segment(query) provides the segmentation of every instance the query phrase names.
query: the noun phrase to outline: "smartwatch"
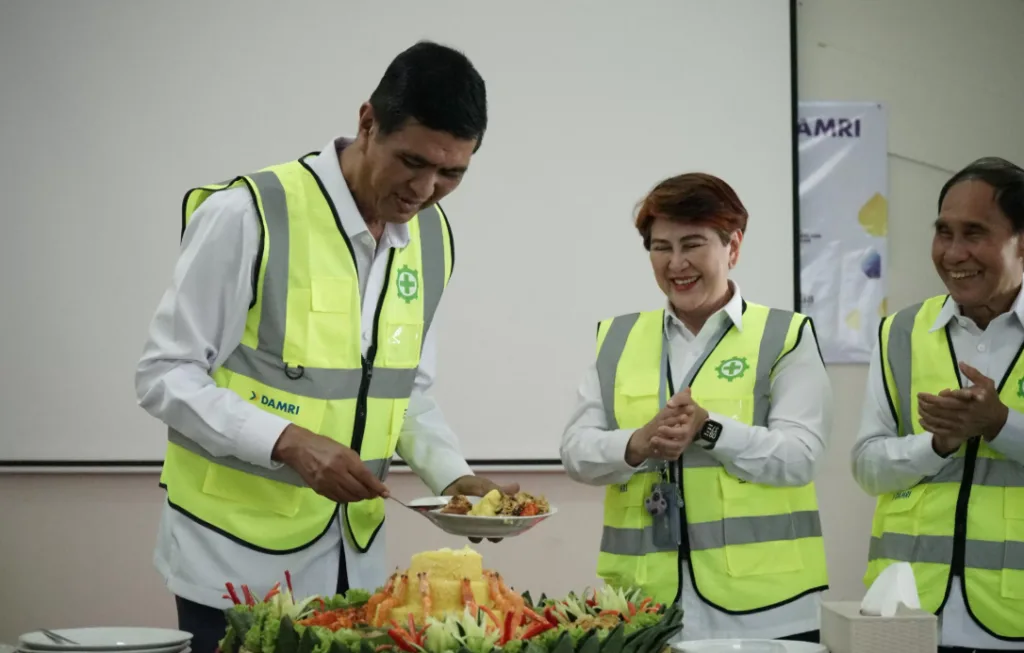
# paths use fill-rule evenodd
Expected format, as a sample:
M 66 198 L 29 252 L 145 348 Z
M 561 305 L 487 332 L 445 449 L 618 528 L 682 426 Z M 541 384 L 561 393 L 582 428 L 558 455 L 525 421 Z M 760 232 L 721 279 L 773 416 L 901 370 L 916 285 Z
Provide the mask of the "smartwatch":
M 701 429 L 697 432 L 696 439 L 699 445 L 706 450 L 713 449 L 719 438 L 723 428 L 721 423 L 708 419 L 704 423 Z

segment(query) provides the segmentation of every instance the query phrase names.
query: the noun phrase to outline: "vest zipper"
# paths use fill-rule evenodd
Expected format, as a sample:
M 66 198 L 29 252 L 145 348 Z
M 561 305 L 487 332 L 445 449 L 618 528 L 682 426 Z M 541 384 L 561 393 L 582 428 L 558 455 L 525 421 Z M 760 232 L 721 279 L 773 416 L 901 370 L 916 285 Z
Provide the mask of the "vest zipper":
M 951 563 L 950 582 L 953 576 L 960 576 L 962 585 L 965 571 L 965 555 L 968 511 L 977 455 L 980 444 L 979 438 L 975 437 L 969 441 L 965 455 L 963 476 L 958 495 L 955 511 L 953 555 Z
M 683 464 L 681 455 L 680 460 L 670 463 L 670 476 L 672 476 L 679 493 L 680 543 L 678 549 L 678 556 L 676 568 L 677 580 L 677 593 L 673 600 L 674 605 L 681 600 L 683 589 L 683 563 L 690 565 L 690 547 L 687 523 L 686 502 L 683 480 Z
M 385 274 L 384 283 L 379 296 L 374 314 L 371 341 L 366 355 L 362 357 L 362 376 L 356 402 L 354 422 L 350 447 L 358 454 L 360 454 L 366 425 L 367 413 L 367 402 L 370 383 L 372 379 L 373 368 L 377 350 L 379 321 L 386 295 L 389 287 L 390 273 L 396 250 L 392 249 L 390 253 Z

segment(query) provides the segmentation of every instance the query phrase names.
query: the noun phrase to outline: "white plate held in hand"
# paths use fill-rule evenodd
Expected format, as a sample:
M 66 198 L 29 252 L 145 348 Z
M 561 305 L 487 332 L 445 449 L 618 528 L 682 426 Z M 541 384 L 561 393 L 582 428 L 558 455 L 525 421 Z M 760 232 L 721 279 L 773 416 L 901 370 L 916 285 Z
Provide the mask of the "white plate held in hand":
M 155 628 L 133 627 L 91 627 L 87 628 L 53 629 L 55 633 L 75 641 L 76 645 L 55 642 L 41 632 L 26 633 L 19 638 L 20 648 L 40 651 L 122 651 L 164 649 L 173 647 L 181 648 L 192 639 L 192 634 L 183 631 Z
M 439 508 L 423 512 L 424 516 L 445 532 L 454 535 L 464 537 L 489 538 L 505 538 L 519 535 L 527 531 L 557 512 L 555 506 L 549 506 L 549 512 L 532 516 L 485 516 L 450 514 L 442 513 Z M 481 497 L 467 497 L 471 504 L 475 505 Z M 414 502 L 409 502 L 411 507 Z

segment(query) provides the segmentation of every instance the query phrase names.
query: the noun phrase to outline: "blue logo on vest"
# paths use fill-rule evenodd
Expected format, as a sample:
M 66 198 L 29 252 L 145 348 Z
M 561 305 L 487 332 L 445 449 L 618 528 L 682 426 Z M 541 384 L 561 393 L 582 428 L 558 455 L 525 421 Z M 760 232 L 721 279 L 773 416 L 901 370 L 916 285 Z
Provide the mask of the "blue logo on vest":
M 299 415 L 300 406 L 275 399 L 266 395 L 260 395 L 253 391 L 251 391 L 250 401 L 255 401 L 258 399 L 261 404 L 271 409 L 283 412 L 287 414 L 295 415 Z

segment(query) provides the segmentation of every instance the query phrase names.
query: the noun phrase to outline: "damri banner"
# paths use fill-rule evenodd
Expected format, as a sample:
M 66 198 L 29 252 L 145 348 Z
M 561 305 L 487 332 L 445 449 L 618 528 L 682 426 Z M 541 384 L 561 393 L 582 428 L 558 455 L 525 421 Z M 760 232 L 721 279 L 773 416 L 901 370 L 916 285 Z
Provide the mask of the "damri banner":
M 888 167 L 886 118 L 882 105 L 872 102 L 801 102 L 799 106 L 798 138 L 799 142 L 800 211 L 801 311 L 813 318 L 825 363 L 867 363 L 877 338 L 878 321 L 886 314 L 887 226 Z

